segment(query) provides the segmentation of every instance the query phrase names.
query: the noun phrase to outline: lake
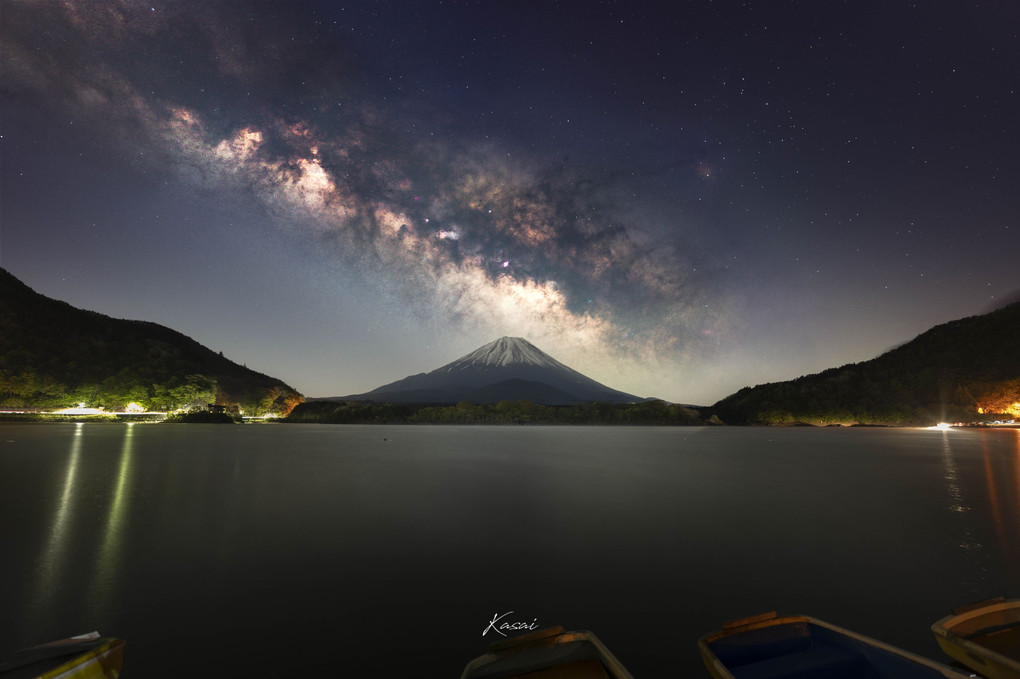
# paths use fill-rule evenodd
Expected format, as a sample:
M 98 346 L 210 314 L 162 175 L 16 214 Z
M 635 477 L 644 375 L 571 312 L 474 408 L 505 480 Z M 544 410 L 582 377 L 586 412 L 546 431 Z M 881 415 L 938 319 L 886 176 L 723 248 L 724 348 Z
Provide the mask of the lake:
M 808 614 L 941 660 L 928 627 L 952 607 L 994 595 L 1020 596 L 1020 430 L 993 430 L 267 425 L 86 424 L 0 424 L 0 659 L 19 647 L 95 629 L 127 640 L 125 677 L 227 676 L 270 677 L 319 672 L 352 676 L 458 677 L 464 665 L 500 636 L 482 633 L 491 618 L 594 631 L 637 678 L 706 675 L 695 647 L 697 638 L 730 619 L 770 610 Z

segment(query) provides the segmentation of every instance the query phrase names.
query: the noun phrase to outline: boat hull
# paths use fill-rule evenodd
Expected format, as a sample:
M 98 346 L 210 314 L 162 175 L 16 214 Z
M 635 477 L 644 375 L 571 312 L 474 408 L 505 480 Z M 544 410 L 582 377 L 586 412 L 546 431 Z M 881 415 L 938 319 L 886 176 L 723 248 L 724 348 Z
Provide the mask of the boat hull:
M 117 638 L 101 638 L 98 633 L 91 633 L 29 648 L 18 652 L 8 661 L 0 664 L 0 675 L 5 679 L 118 679 L 121 672 L 125 642 Z
M 951 614 L 934 623 L 931 628 L 940 647 L 950 657 L 989 679 L 1020 679 L 1020 600 L 1008 600 L 996 598 L 954 609 Z
M 565 632 L 562 627 L 554 627 L 492 644 L 488 653 L 478 657 L 468 663 L 460 679 L 510 679 L 514 677 L 525 677 L 532 679 L 634 679 L 624 667 L 593 633 L 586 631 Z
M 939 663 L 887 644 L 808 616 L 780 616 L 769 613 L 728 623 L 720 630 L 703 637 L 697 642 L 702 658 L 711 675 L 717 679 L 853 679 L 894 677 L 898 679 L 945 678 L 961 678 L 969 676 Z

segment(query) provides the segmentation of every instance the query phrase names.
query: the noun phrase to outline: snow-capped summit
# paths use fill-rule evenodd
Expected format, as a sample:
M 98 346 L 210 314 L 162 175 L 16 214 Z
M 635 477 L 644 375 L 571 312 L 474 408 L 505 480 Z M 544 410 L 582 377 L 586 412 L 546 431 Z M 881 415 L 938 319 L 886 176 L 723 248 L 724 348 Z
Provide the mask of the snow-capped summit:
M 558 369 L 567 367 L 545 353 L 523 338 L 504 336 L 483 346 L 447 365 L 443 369 L 448 371 L 464 365 L 483 366 L 497 366 L 526 365 L 544 366 Z
M 526 399 L 548 405 L 565 405 L 579 402 L 598 401 L 619 403 L 641 401 L 639 397 L 612 389 L 566 366 L 542 351 L 526 340 L 518 337 L 501 337 L 452 362 L 430 372 L 413 375 L 362 394 L 346 397 L 373 401 L 411 403 L 454 403 L 462 401 L 485 402 Z

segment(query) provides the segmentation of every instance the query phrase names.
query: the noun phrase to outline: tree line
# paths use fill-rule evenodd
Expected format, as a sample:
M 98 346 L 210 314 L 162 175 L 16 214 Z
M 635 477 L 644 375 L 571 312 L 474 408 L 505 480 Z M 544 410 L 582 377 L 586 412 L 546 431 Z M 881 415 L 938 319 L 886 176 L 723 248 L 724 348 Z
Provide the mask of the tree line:
M 478 403 L 463 402 L 453 405 L 424 405 L 381 403 L 361 401 L 315 401 L 302 403 L 291 412 L 285 421 L 295 423 L 384 424 L 602 424 L 627 425 L 705 425 L 699 412 L 681 405 L 655 400 L 624 404 L 594 402 L 580 403 L 568 406 L 548 406 L 524 400 Z

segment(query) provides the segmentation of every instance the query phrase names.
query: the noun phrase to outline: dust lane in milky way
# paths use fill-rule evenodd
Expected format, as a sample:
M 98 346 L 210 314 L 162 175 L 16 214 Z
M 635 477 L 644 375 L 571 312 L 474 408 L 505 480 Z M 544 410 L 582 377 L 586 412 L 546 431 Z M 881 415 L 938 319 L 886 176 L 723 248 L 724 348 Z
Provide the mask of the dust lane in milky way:
M 1000 27 L 1012 11 L 1004 5 L 952 14 L 895 3 L 847 8 L 796 4 L 768 13 L 728 3 L 665 9 L 567 4 L 521 12 L 503 3 L 426 3 L 354 4 L 39 2 L 8 4 L 3 16 L 5 133 L 3 265 L 41 292 L 114 315 L 132 315 L 172 325 L 312 394 L 353 393 L 411 373 L 429 370 L 501 335 L 522 336 L 584 373 L 627 392 L 707 403 L 740 387 L 870 357 L 940 321 L 985 310 L 1020 286 L 1004 252 L 974 241 L 1017 245 L 1017 198 L 1004 188 L 1020 176 L 1015 139 L 1017 96 L 1004 67 L 1018 51 L 1016 37 Z M 200 311 L 189 300 L 212 291 L 238 290 Z M 138 274 L 146 257 L 163 276 L 156 282 Z M 39 223 L 59 238 L 39 237 Z

